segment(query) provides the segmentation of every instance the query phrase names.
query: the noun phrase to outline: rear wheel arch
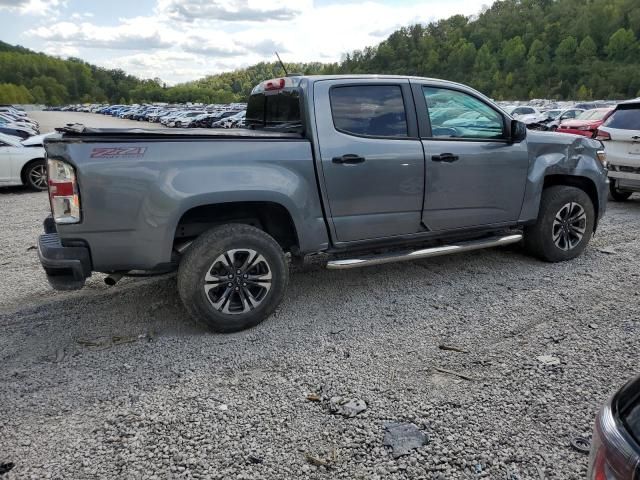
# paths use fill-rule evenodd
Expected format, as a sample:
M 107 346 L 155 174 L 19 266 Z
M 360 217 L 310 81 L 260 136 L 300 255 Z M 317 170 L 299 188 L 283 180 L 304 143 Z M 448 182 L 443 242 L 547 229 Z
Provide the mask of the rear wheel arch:
M 247 202 L 230 202 L 199 205 L 191 208 L 183 213 L 176 226 L 174 236 L 174 246 L 194 239 L 214 227 L 227 224 L 244 224 L 253 226 L 272 236 L 285 252 L 297 253 L 300 244 L 297 230 L 293 217 L 288 209 L 280 203 L 265 201 L 249 201 Z

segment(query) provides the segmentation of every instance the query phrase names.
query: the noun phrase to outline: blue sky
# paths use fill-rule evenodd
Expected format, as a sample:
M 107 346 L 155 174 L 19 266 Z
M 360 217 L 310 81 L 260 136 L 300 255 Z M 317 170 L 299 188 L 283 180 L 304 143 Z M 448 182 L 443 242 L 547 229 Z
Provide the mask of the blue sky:
M 396 28 L 418 22 L 426 23 L 455 14 L 474 15 L 492 0 L 249 0 L 0 0 L 0 40 L 63 57 L 74 56 L 108 68 L 119 68 L 143 78 L 159 78 L 171 84 L 195 79 L 206 75 L 243 67 L 265 60 L 273 60 L 273 51 L 277 49 L 285 61 L 338 61 L 346 52 L 377 44 Z

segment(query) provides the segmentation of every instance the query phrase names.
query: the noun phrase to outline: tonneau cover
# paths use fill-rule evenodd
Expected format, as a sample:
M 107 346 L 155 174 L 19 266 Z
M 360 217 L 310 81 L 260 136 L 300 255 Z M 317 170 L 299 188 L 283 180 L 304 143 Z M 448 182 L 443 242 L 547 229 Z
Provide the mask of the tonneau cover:
M 62 140 L 69 138 L 82 139 L 87 140 L 91 138 L 110 139 L 149 139 L 162 140 L 177 139 L 184 140 L 188 137 L 200 139 L 248 139 L 259 140 L 264 139 L 299 140 L 305 138 L 298 132 L 284 132 L 264 130 L 240 129 L 218 129 L 212 128 L 208 129 L 194 128 L 166 128 L 156 129 L 134 128 L 129 129 L 123 128 L 95 128 L 87 127 L 81 124 L 70 124 L 55 130 L 63 134 L 61 137 L 48 139 L 51 141 Z

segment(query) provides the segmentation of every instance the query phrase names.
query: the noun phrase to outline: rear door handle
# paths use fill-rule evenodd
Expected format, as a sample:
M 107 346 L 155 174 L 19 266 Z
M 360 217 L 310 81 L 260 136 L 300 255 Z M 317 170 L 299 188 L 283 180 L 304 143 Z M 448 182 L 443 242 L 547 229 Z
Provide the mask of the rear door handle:
M 450 163 L 459 160 L 459 156 L 455 155 L 451 153 L 443 153 L 439 155 L 433 155 L 432 157 L 432 161 L 442 162 L 446 162 Z
M 357 164 L 365 162 L 365 157 L 360 156 L 355 154 L 346 154 L 344 155 L 331 158 L 333 163 L 342 164 Z

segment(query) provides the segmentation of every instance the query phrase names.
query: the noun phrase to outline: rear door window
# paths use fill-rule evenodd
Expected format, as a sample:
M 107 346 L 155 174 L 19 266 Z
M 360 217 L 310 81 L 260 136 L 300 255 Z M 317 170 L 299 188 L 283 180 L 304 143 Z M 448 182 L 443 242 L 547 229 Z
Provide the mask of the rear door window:
M 397 85 L 367 85 L 365 86 L 345 86 L 335 87 L 330 90 L 330 101 L 334 125 L 337 130 L 345 133 L 360 136 L 400 138 L 408 138 L 408 130 L 405 110 L 401 87 Z
M 634 108 L 622 107 L 615 111 L 604 124 L 604 126 L 615 129 L 632 130 L 640 130 L 640 106 L 634 106 Z

